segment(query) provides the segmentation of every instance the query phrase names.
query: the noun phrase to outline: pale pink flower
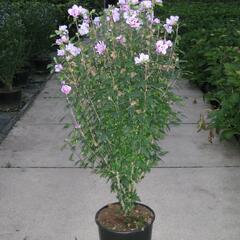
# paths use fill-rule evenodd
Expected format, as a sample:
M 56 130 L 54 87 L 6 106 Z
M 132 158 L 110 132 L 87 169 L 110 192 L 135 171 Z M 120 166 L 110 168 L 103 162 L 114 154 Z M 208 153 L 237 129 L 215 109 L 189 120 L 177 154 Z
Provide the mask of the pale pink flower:
M 172 47 L 172 43 L 169 39 L 168 41 L 163 40 L 159 40 L 158 42 L 157 40 L 156 46 L 156 50 L 157 54 L 159 54 L 166 55 L 167 53 L 168 48 Z
M 163 25 L 167 33 L 171 34 L 173 31 L 173 27 L 171 25 L 165 24 Z
M 179 19 L 179 16 L 169 16 L 171 17 L 166 19 L 166 24 L 172 26 L 176 25 Z
M 142 22 L 140 19 L 135 16 L 129 16 L 131 17 L 127 18 L 126 23 L 131 27 L 137 29 L 139 29 L 143 23 Z
M 77 47 L 70 43 L 67 45 L 66 46 L 66 51 L 70 53 L 72 55 L 76 57 L 77 56 L 81 53 L 81 49 Z
M 152 1 L 146 0 L 145 0 L 141 2 L 141 7 L 145 8 L 146 9 L 151 9 L 152 7 Z
M 79 7 L 77 5 L 73 5 L 72 8 L 68 9 L 68 14 L 71 16 L 75 18 L 79 17 L 80 13 Z
M 62 39 L 56 39 L 56 44 L 58 45 L 62 45 L 63 44 Z
M 88 10 L 84 8 L 81 6 L 73 5 L 72 8 L 68 9 L 68 14 L 73 17 L 76 18 L 78 18 L 81 14 L 84 18 L 85 17 L 88 15 Z
M 123 5 L 127 4 L 127 0 L 119 0 L 118 3 L 119 5 Z
M 56 64 L 54 68 L 55 68 L 55 72 L 58 73 L 62 71 L 63 69 L 63 68 L 62 64 Z
M 128 4 L 122 4 L 124 5 L 120 5 L 120 8 L 121 12 L 127 12 L 131 9 L 130 8 Z
M 160 19 L 158 18 L 154 18 L 156 19 L 153 19 L 152 23 L 157 25 L 158 24 L 160 23 Z
M 61 92 L 66 95 L 70 94 L 71 90 L 72 90 L 71 86 L 65 84 L 61 86 Z
M 65 35 L 64 34 L 61 38 L 62 43 L 68 43 L 69 41 L 69 37 Z
M 83 23 L 81 26 L 80 24 L 79 33 L 81 36 L 86 35 L 89 33 L 89 24 L 87 23 Z
M 60 56 L 61 57 L 65 55 L 65 50 L 61 49 L 58 49 L 57 52 L 57 56 Z
M 100 55 L 103 55 L 105 53 L 106 49 L 106 45 L 103 41 L 99 41 L 95 46 L 95 48 L 96 52 Z

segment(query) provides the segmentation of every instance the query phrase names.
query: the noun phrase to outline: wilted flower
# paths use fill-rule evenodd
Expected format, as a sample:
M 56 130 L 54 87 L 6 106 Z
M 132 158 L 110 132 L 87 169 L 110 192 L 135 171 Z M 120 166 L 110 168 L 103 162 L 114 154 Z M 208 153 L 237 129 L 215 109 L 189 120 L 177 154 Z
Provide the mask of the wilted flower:
M 149 62 L 149 55 L 142 53 L 141 54 L 140 52 L 139 57 L 135 57 L 134 60 L 135 60 L 135 64 L 137 65 Z
M 54 68 L 55 68 L 55 72 L 57 73 L 62 71 L 63 69 L 63 68 L 62 64 L 56 64 Z
M 130 3 L 134 5 L 138 4 L 139 2 L 139 0 L 130 0 Z
M 95 46 L 96 53 L 97 52 L 99 55 L 103 55 L 106 50 L 106 45 L 103 41 L 99 41 Z
M 166 55 L 168 48 L 172 47 L 172 43 L 169 39 L 168 41 L 163 40 L 159 40 L 156 44 L 156 51 L 159 55 L 160 54 Z
M 95 17 L 93 21 L 94 25 L 98 28 L 101 26 L 101 22 L 100 17 Z
M 66 95 L 68 95 L 71 91 L 72 90 L 71 86 L 65 84 L 61 86 L 61 92 Z
M 66 51 L 70 53 L 71 55 L 76 56 L 80 54 L 81 53 L 81 49 L 77 47 L 70 43 L 66 46 Z
M 119 37 L 116 37 L 117 42 L 123 45 L 126 43 L 126 39 L 125 36 L 121 35 L 117 36 Z

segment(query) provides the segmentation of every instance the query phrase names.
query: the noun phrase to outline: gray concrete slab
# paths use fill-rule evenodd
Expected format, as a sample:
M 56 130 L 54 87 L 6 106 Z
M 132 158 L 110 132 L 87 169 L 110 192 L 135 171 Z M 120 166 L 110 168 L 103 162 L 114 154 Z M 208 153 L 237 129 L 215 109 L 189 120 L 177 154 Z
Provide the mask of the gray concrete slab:
M 75 240 L 75 236 L 79 240 L 98 240 L 97 228 L 94 221 L 94 217 L 97 210 L 104 205 L 115 200 L 114 195 L 110 194 L 108 186 L 96 176 L 91 174 L 88 170 L 80 169 L 0 169 L 0 240 Z M 239 240 L 240 232 L 240 168 L 234 168 L 209 169 L 154 169 L 139 186 L 140 196 L 143 202 L 153 208 L 156 214 L 152 240 L 193 240 Z
M 60 90 L 61 86 L 60 83 L 57 78 L 57 75 L 55 75 L 51 78 L 52 79 L 48 81 L 44 90 L 39 94 L 39 98 L 44 98 L 42 99 L 49 98 L 62 98 L 64 97 L 61 92 Z
M 74 163 L 68 160 L 71 153 L 69 149 L 67 148 L 61 151 L 64 141 L 68 136 L 70 129 L 65 129 L 63 125 L 54 124 L 42 125 L 31 125 L 24 122 L 19 122 L 0 146 L 0 166 L 5 166 L 10 163 L 14 167 L 74 167 Z M 165 139 L 160 141 L 160 146 L 169 153 L 163 157 L 163 161 L 159 163 L 158 167 L 198 167 L 231 166 L 240 166 L 240 150 L 239 143 L 235 142 L 220 142 L 216 136 L 212 144 L 208 142 L 208 132 L 203 131 L 198 133 L 196 124 L 183 124 L 179 126 L 173 126 Z
M 54 124 L 60 123 L 58 124 L 70 123 L 72 122 L 69 109 L 67 107 L 65 98 L 52 98 L 42 99 L 40 95 L 34 103 L 31 109 L 30 108 L 22 118 L 21 121 L 22 124 L 32 124 L 36 125 L 41 124 L 49 124 L 56 123 Z
M 70 155 L 70 150 L 68 149 L 60 150 L 64 144 L 64 140 L 68 137 L 69 129 L 64 129 L 64 125 L 57 125 L 53 124 L 45 125 L 34 125 L 22 124 L 20 121 L 12 130 L 7 137 L 0 146 L 0 167 L 3 167 L 9 164 L 14 167 L 73 167 L 74 163 L 68 160 Z
M 197 86 L 189 82 L 188 80 L 185 80 L 181 79 L 183 80 L 178 80 L 174 82 L 173 91 L 175 93 L 179 96 L 184 97 L 195 97 L 199 98 L 202 97 L 203 94 L 202 93 Z
M 177 104 L 174 105 L 173 108 L 179 115 L 181 122 L 181 123 L 185 124 L 185 123 L 189 124 L 190 123 L 198 123 L 200 119 L 200 115 L 204 116 L 206 122 L 209 122 L 209 120 L 207 116 L 209 111 L 212 108 L 204 102 L 202 97 L 198 97 L 186 96 L 184 97 L 182 97 L 182 99 L 181 103 Z
M 240 166 L 240 147 L 239 143 L 234 141 L 228 142 L 220 142 L 218 136 L 216 136 L 212 143 L 208 143 L 208 132 L 206 131 L 197 132 L 197 124 L 183 124 L 179 126 L 173 126 L 165 139 L 160 141 L 160 145 L 165 150 L 169 151 L 168 154 L 163 157 L 163 162 L 161 162 L 159 166 L 176 167 L 200 167 L 223 166 Z

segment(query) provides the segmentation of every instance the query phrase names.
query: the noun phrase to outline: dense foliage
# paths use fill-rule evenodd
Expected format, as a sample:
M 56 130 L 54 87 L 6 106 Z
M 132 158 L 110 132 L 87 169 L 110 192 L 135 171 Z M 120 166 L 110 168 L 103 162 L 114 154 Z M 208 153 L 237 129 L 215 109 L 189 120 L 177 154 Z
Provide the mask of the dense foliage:
M 207 92 L 206 97 L 210 102 L 214 104 L 215 109 L 211 112 L 210 117 L 211 121 L 210 128 L 216 128 L 222 139 L 228 139 L 235 135 L 240 133 L 240 90 L 239 86 L 240 56 L 240 11 L 239 2 L 231 1 L 224 2 L 222 1 L 211 3 L 198 2 L 174 1 L 167 2 L 164 8 L 158 10 L 160 14 L 179 14 L 183 24 L 180 30 L 181 34 L 181 40 L 180 47 L 183 52 L 181 57 L 184 59 L 183 66 L 185 72 L 185 76 L 191 81 L 197 84 L 202 88 L 204 92 Z
M 0 29 L 1 33 L 0 38 L 0 81 L 4 88 L 12 89 L 13 78 L 16 72 L 28 62 L 33 62 L 33 59 L 43 55 L 49 54 L 53 43 L 50 37 L 58 23 L 58 13 L 54 5 L 46 2 L 30 1 L 25 0 L 23 1 L 2 1 L 0 3 Z
M 81 149 L 80 162 L 81 166 L 94 168 L 97 174 L 105 178 L 110 182 L 112 192 L 116 193 L 118 199 L 126 215 L 130 214 L 136 201 L 140 200 L 136 190 L 136 186 L 160 159 L 164 152 L 159 145 L 158 140 L 164 137 L 165 131 L 169 126 L 169 124 L 177 121 L 176 113 L 171 108 L 172 104 L 178 100 L 171 90 L 176 71 L 175 65 L 179 62 L 175 50 L 177 41 L 178 17 L 172 16 L 168 21 L 167 27 L 172 29 L 169 35 L 160 20 L 153 17 L 151 1 L 145 1 L 140 5 L 120 5 L 120 8 L 111 8 L 105 11 L 103 16 L 92 19 L 92 14 L 80 7 L 75 6 L 68 11 L 73 18 L 73 22 L 76 27 L 77 33 L 73 38 L 69 40 L 69 30 L 66 25 L 58 27 L 56 43 L 59 47 L 54 71 L 60 72 L 60 80 L 62 84 L 62 91 L 65 95 L 71 109 L 75 127 L 68 142 L 75 154 Z M 82 37 L 87 35 L 89 39 L 85 42 Z
M 14 11 L 13 7 L 5 3 L 0 2 L 0 82 L 4 88 L 12 89 L 12 84 L 13 78 L 16 70 L 22 66 L 24 62 L 24 53 L 26 45 L 25 33 L 26 31 L 19 13 Z

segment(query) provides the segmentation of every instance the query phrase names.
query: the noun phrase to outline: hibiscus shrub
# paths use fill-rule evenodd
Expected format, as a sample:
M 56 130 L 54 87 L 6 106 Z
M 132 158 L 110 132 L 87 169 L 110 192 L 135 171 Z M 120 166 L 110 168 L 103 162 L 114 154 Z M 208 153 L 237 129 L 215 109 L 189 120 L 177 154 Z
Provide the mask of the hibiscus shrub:
M 58 73 L 62 86 L 61 90 L 65 94 L 73 117 L 74 127 L 70 138 L 66 140 L 73 151 L 73 155 L 80 159 L 76 162 L 85 167 L 91 167 L 102 177 L 106 178 L 111 184 L 111 191 L 115 193 L 125 214 L 130 214 L 136 201 L 140 200 L 136 190 L 136 184 L 142 180 L 147 172 L 158 163 L 164 153 L 163 149 L 159 145 L 159 139 L 163 138 L 170 124 L 178 121 L 177 115 L 172 109 L 172 105 L 180 99 L 171 90 L 174 80 L 178 74 L 178 57 L 175 52 L 178 39 L 178 17 L 172 16 L 164 23 L 160 23 L 159 19 L 154 17 L 152 1 L 132 1 L 127 2 L 122 0 L 117 7 L 106 9 L 101 17 L 92 18 L 93 13 L 80 6 L 74 5 L 68 12 L 71 17 L 76 28 L 76 35 L 70 40 L 69 31 L 66 25 L 60 26 L 56 32 L 57 36 L 56 43 L 59 47 L 54 69 Z M 83 41 L 81 36 L 88 36 L 87 41 Z

